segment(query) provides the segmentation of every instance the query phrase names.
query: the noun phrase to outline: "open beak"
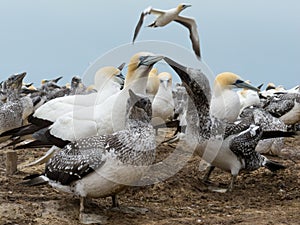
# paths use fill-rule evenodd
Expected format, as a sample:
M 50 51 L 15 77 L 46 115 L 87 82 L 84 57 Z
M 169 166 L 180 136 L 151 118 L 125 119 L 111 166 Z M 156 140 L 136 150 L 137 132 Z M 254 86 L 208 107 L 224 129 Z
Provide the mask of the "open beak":
M 239 88 L 243 88 L 253 90 L 258 92 L 261 90 L 241 80 L 237 80 L 234 85 Z

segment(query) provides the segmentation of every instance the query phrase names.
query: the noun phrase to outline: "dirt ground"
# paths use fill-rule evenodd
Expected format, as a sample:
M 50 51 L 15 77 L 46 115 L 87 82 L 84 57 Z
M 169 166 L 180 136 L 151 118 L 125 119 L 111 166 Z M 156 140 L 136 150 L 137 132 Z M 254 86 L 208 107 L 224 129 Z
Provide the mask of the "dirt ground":
M 199 171 L 200 158 L 194 155 L 182 170 L 165 181 L 147 187 L 135 187 L 128 189 L 123 193 L 119 195 L 120 209 L 111 209 L 111 199 L 93 199 L 89 206 L 89 210 L 96 214 L 105 216 L 104 224 L 145 224 L 154 225 L 161 224 L 165 225 L 176 224 L 286 224 L 300 224 L 300 136 L 286 140 L 285 146 L 280 157 L 269 157 L 287 166 L 285 170 L 273 173 L 263 168 L 250 173 L 241 173 L 236 182 L 234 190 L 230 193 L 219 193 L 210 191 L 201 181 L 205 171 Z M 79 199 L 69 194 L 60 193 L 49 186 L 28 187 L 17 185 L 23 177 L 43 170 L 43 166 L 27 168 L 21 166 L 33 161 L 47 150 L 36 149 L 38 150 L 23 150 L 18 152 L 19 172 L 13 176 L 5 177 L 5 154 L 0 150 L 0 224 L 52 224 L 69 225 L 67 224 L 80 224 L 78 219 L 79 209 Z M 211 178 L 215 185 L 227 185 L 230 180 L 230 175 L 216 168 Z M 158 148 L 158 158 L 162 158 L 174 150 L 175 144 L 169 145 L 161 144 Z M 121 210 L 135 207 L 140 210 Z

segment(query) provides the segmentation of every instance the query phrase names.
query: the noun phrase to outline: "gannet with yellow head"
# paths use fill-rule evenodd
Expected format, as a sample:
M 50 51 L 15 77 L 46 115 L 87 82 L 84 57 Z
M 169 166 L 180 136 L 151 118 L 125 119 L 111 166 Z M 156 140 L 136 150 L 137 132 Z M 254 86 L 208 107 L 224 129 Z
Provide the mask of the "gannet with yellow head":
M 55 123 L 50 128 L 50 134 L 59 139 L 65 141 L 72 141 L 79 138 L 88 137 L 95 135 L 109 134 L 115 131 L 123 129 L 126 109 L 126 100 L 128 97 L 128 90 L 130 89 L 137 94 L 145 96 L 148 77 L 148 75 L 154 64 L 162 59 L 164 57 L 155 55 L 151 53 L 141 52 L 136 54 L 132 57 L 128 66 L 128 71 L 126 76 L 124 89 L 109 97 L 101 104 L 97 104 L 93 106 L 87 107 L 68 113 L 57 119 Z
M 151 7 L 149 7 L 142 12 L 138 23 L 136 26 L 133 39 L 133 44 L 142 26 L 144 19 L 145 16 L 151 14 L 156 15 L 158 16 L 154 22 L 147 26 L 150 27 L 161 27 L 165 26 L 171 22 L 174 21 L 181 24 L 187 28 L 189 29 L 191 42 L 192 42 L 193 49 L 196 55 L 200 60 L 201 56 L 200 51 L 199 37 L 195 20 L 191 18 L 180 16 L 179 15 L 183 10 L 189 7 L 191 7 L 191 5 L 182 3 L 183 4 L 179 4 L 176 8 L 168 9 L 170 10 L 165 10 L 155 9 Z
M 229 72 L 225 72 L 217 75 L 214 82 L 213 93 L 210 108 L 210 113 L 219 119 L 228 121 L 229 122 L 234 122 L 238 118 L 240 111 L 241 105 L 238 94 L 232 89 L 237 88 L 244 88 L 256 91 L 260 91 L 257 88 L 245 82 L 237 75 L 233 73 Z
M 53 122 L 55 122 L 58 117 L 62 116 L 67 113 L 77 110 L 83 107 L 93 106 L 95 104 L 100 104 L 110 96 L 114 94 L 120 90 L 120 88 L 124 81 L 122 79 L 121 71 L 116 68 L 111 66 L 107 66 L 99 69 L 96 73 L 94 77 L 94 86 L 98 93 L 92 93 L 88 95 L 77 95 L 67 96 L 56 98 L 46 103 L 36 110 L 33 117 Z

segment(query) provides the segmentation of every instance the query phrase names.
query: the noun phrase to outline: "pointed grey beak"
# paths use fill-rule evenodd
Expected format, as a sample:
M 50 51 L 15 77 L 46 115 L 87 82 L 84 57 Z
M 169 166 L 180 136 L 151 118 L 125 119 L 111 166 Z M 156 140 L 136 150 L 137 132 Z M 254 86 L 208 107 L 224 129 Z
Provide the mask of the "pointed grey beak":
M 192 6 L 193 5 L 185 5 L 183 9 L 185 9 Z
M 120 85 L 124 85 L 125 79 L 125 78 L 122 73 L 119 73 L 119 74 L 115 76 L 115 77 L 117 81 Z
M 164 80 L 160 81 L 162 82 L 164 88 L 167 89 L 168 87 L 168 80 Z
M 152 66 L 157 62 L 163 59 L 165 57 L 163 56 L 142 56 L 141 58 L 140 56 L 140 61 L 138 66 L 142 65 L 147 66 Z
M 253 90 L 258 92 L 261 91 L 257 88 L 241 80 L 237 80 L 234 84 L 235 86 L 239 88 L 243 88 Z

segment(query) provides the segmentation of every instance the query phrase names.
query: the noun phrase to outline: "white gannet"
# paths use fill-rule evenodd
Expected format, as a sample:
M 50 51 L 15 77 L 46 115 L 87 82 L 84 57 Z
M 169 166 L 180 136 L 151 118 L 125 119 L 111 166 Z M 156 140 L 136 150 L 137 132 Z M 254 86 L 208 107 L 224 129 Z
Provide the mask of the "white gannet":
M 80 139 L 69 144 L 59 151 L 47 162 L 44 174 L 22 183 L 30 186 L 48 183 L 53 187 L 65 192 L 72 193 L 80 198 L 80 221 L 84 220 L 84 203 L 86 198 L 100 198 L 112 196 L 113 207 L 119 206 L 116 196 L 119 192 L 127 188 L 136 184 L 141 178 L 143 174 L 153 162 L 155 158 L 155 136 L 153 128 L 150 123 L 152 111 L 151 107 L 151 103 L 149 99 L 135 94 L 129 89 L 129 97 L 127 105 L 127 116 L 125 129 L 109 135 L 96 136 Z
M 181 24 L 187 28 L 189 29 L 190 37 L 192 43 L 193 49 L 196 55 L 200 60 L 201 56 L 200 51 L 199 37 L 195 20 L 192 18 L 184 17 L 179 15 L 183 10 L 191 6 L 192 5 L 184 4 L 179 4 L 176 8 L 168 9 L 170 10 L 165 10 L 155 9 L 151 7 L 149 7 L 142 12 L 138 23 L 136 26 L 133 39 L 133 44 L 142 26 L 144 19 L 145 16 L 149 14 L 153 14 L 158 16 L 154 22 L 151 24 L 147 26 L 149 27 L 162 27 L 168 24 L 173 21 L 174 21 Z
M 100 104 L 110 96 L 116 93 L 120 90 L 123 81 L 121 78 L 121 72 L 119 69 L 109 66 L 101 68 L 97 71 L 94 77 L 94 87 L 97 91 L 97 93 L 92 93 L 88 95 L 75 95 L 56 98 L 46 103 L 41 107 L 37 109 L 33 116 L 34 118 L 54 122 L 60 117 L 67 113 L 80 109 L 81 107 L 85 107 L 92 106 L 96 104 Z
M 146 92 L 147 95 L 151 102 L 153 102 L 154 96 L 157 94 L 160 82 L 158 78 L 158 69 L 156 68 L 154 68 L 150 71 L 147 83 Z
M 153 115 L 153 119 L 158 118 L 164 121 L 165 122 L 168 120 L 172 119 L 174 115 L 174 101 L 172 91 L 172 75 L 167 72 L 163 72 L 158 75 L 158 77 L 160 82 L 159 87 L 157 94 L 156 94 L 152 104 Z
M 231 182 L 227 190 L 232 190 L 234 182 L 240 170 L 255 170 L 262 166 L 274 171 L 285 167 L 266 158 L 255 151 L 255 147 L 260 139 L 265 138 L 278 136 L 291 135 L 284 132 L 276 131 L 263 132 L 261 128 L 252 124 L 253 119 L 249 118 L 242 120 L 235 124 L 222 121 L 212 116 L 209 112 L 209 105 L 211 96 L 209 82 L 206 76 L 199 70 L 185 67 L 166 57 L 164 60 L 175 70 L 180 77 L 192 101 L 189 100 L 187 120 L 187 143 L 190 147 L 194 148 L 201 158 L 211 164 L 208 171 L 203 179 L 207 181 L 214 167 L 217 167 L 223 170 L 231 173 L 232 177 Z
M 132 57 L 128 66 L 128 71 L 126 76 L 124 89 L 109 97 L 101 104 L 85 107 L 68 113 L 60 117 L 53 123 L 45 134 L 48 142 L 42 141 L 42 143 L 48 146 L 52 144 L 63 148 L 68 142 L 76 140 L 80 138 L 88 137 L 96 135 L 109 134 L 124 128 L 125 120 L 126 99 L 128 98 L 128 89 L 132 89 L 136 94 L 146 95 L 146 88 L 148 75 L 154 64 L 162 59 L 164 57 L 151 54 L 153 53 L 141 52 L 136 54 Z M 36 145 L 42 146 L 40 141 L 32 142 L 23 146 L 24 147 L 32 147 Z
M 243 88 L 250 89 L 255 91 L 259 91 L 259 89 L 245 82 L 237 75 L 233 73 L 229 72 L 225 72 L 217 75 L 214 82 L 213 90 L 213 94 L 210 106 L 210 111 L 212 115 L 221 120 L 225 120 L 229 122 L 233 122 L 237 119 L 241 109 L 241 105 L 238 94 L 232 89 L 237 88 Z
M 237 93 L 239 97 L 241 107 L 240 110 L 240 114 L 246 107 L 260 105 L 260 100 L 259 95 L 257 91 L 255 91 L 248 89 L 245 88 L 241 90 L 237 92 Z M 245 81 L 246 83 L 250 83 L 249 81 Z

